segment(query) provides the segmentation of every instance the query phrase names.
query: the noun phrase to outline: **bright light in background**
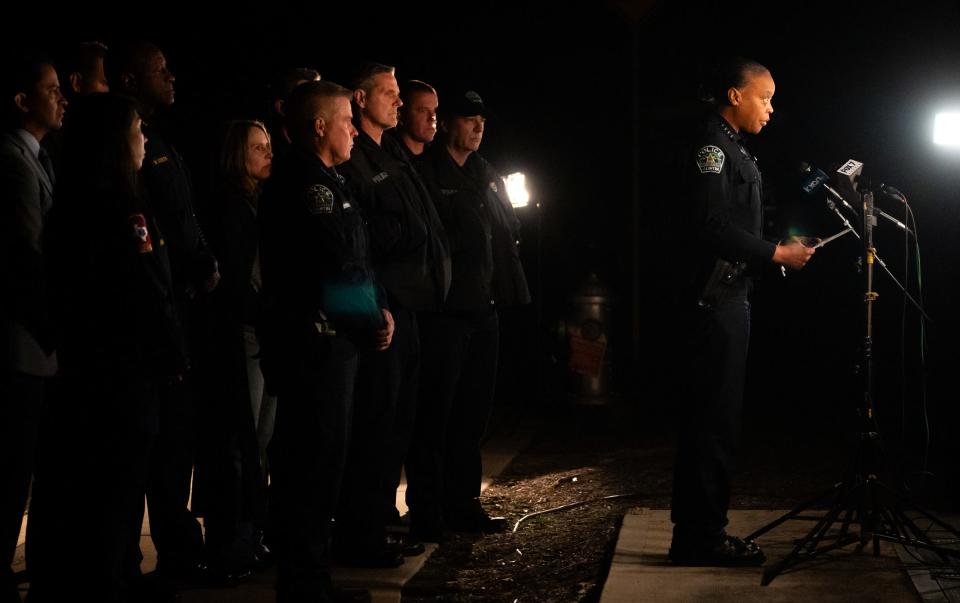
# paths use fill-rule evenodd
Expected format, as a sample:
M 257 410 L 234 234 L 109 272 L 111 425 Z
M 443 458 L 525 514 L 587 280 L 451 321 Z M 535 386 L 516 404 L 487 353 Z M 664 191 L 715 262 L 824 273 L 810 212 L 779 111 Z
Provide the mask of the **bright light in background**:
M 942 112 L 935 115 L 933 143 L 938 145 L 955 147 L 960 146 L 960 112 Z
M 530 195 L 526 188 L 525 179 L 525 173 L 517 172 L 508 175 L 504 178 L 506 187 L 507 194 L 511 203 L 514 208 L 524 207 L 528 205 L 530 199 Z

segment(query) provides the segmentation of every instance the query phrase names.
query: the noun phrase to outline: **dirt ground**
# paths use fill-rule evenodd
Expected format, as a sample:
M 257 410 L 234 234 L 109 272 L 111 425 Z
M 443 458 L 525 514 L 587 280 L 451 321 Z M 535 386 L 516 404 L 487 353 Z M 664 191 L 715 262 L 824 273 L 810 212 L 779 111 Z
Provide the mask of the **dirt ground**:
M 670 499 L 675 438 L 671 420 L 639 404 L 624 403 L 603 407 L 561 406 L 550 411 L 529 413 L 523 420 L 537 433 L 535 438 L 484 494 L 482 501 L 489 513 L 508 517 L 512 525 L 526 514 L 607 496 L 628 495 L 619 499 L 596 502 L 534 517 L 523 522 L 516 532 L 480 537 L 455 536 L 431 556 L 424 568 L 403 590 L 404 603 L 435 601 L 564 602 L 598 602 L 624 512 L 631 507 L 668 508 Z M 853 455 L 840 426 L 820 423 L 809 426 L 762 418 L 745 423 L 739 473 L 734 485 L 733 508 L 788 508 L 826 489 L 841 478 Z

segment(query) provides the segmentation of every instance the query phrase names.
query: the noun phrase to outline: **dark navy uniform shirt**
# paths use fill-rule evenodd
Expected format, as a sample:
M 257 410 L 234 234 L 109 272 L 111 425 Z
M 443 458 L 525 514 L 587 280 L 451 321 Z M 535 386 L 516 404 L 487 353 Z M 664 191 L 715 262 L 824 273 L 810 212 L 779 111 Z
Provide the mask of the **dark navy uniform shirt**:
M 762 238 L 762 195 L 761 175 L 755 158 L 745 147 L 742 137 L 716 112 L 710 116 L 704 132 L 685 159 L 684 172 L 690 185 L 689 196 L 691 225 L 696 236 L 698 263 L 698 281 L 702 285 L 718 258 L 734 263 L 745 263 L 752 272 L 770 262 L 777 245 Z
M 315 330 L 315 325 L 321 325 L 353 340 L 360 345 L 366 345 L 385 324 L 381 309 L 387 306 L 377 285 L 369 262 L 366 226 L 359 208 L 343 179 L 333 168 L 327 168 L 316 155 L 295 147 L 277 164 L 265 187 L 259 205 L 261 234 L 260 257 L 266 320 L 288 341 Z
M 379 146 L 366 132 L 359 131 L 350 160 L 339 168 L 361 203 L 370 228 L 372 261 L 378 278 L 389 294 L 391 302 L 411 310 L 437 310 L 441 308 L 450 286 L 451 264 L 449 249 L 444 230 L 427 187 L 416 169 L 401 148 L 402 143 L 385 133 Z
M 148 200 L 169 246 L 170 259 L 174 282 L 180 298 L 192 296 L 213 273 L 216 268 L 216 262 L 202 234 L 196 215 L 193 188 L 189 171 L 183 159 L 155 128 L 144 122 L 142 129 L 147 139 L 146 154 L 142 170 L 142 177 L 148 193 Z

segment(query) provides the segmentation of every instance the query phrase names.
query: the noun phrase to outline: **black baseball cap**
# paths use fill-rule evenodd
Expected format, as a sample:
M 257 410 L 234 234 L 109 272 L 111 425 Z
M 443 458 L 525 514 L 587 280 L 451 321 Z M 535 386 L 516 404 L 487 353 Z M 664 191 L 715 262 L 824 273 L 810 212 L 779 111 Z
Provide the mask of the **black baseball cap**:
M 485 104 L 479 94 L 473 90 L 463 90 L 452 96 L 441 96 L 440 101 L 440 112 L 445 115 L 451 116 L 470 117 L 479 115 L 489 119 L 495 116 Z

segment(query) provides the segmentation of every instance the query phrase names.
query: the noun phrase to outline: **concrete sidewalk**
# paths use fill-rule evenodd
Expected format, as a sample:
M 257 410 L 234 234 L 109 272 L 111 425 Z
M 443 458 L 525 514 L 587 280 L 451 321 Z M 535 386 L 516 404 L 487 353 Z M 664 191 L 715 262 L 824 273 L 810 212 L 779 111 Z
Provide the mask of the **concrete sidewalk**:
M 401 567 L 393 569 L 364 569 L 335 567 L 333 571 L 334 582 L 342 587 L 370 590 L 374 603 L 399 603 L 402 588 L 423 566 L 427 559 L 437 548 L 437 544 L 427 544 L 425 553 L 419 556 L 407 558 Z M 518 427 L 514 421 L 498 424 L 497 431 L 485 442 L 482 450 L 484 474 L 481 488 L 483 492 L 512 460 L 528 443 L 533 434 Z M 251 577 L 236 588 L 222 589 L 197 589 L 182 592 L 182 603 L 267 603 L 275 600 L 274 586 L 275 570 L 271 569 Z M 141 568 L 144 573 L 152 571 L 156 564 L 156 554 L 150 534 L 149 517 L 145 514 L 141 537 L 141 547 L 144 557 Z M 20 572 L 25 568 L 24 557 L 24 543 L 28 516 L 24 516 L 13 566 L 14 571 Z M 402 515 L 408 511 L 405 503 L 406 481 L 404 477 L 397 493 L 397 506 Z M 68 535 L 64 535 L 64 548 L 72 546 Z M 21 599 L 26 593 L 26 585 L 21 585 Z
M 667 556 L 673 532 L 668 510 L 635 509 L 625 516 L 616 547 L 613 561 L 601 597 L 601 603 L 633 603 L 642 601 L 675 602 L 705 601 L 738 603 L 744 601 L 781 602 L 814 601 L 818 603 L 860 601 L 884 603 L 917 602 L 921 600 L 892 545 L 882 542 L 880 557 L 874 557 L 868 548 L 858 554 L 852 546 L 832 552 L 813 562 L 794 567 L 776 577 L 768 587 L 760 584 L 763 568 L 678 567 L 671 565 Z M 803 537 L 811 527 L 810 522 L 789 521 L 766 534 L 759 541 L 770 564 L 784 557 L 794 545 L 794 540 Z M 741 510 L 729 512 L 729 533 L 737 535 L 745 535 L 781 516 L 785 510 Z

